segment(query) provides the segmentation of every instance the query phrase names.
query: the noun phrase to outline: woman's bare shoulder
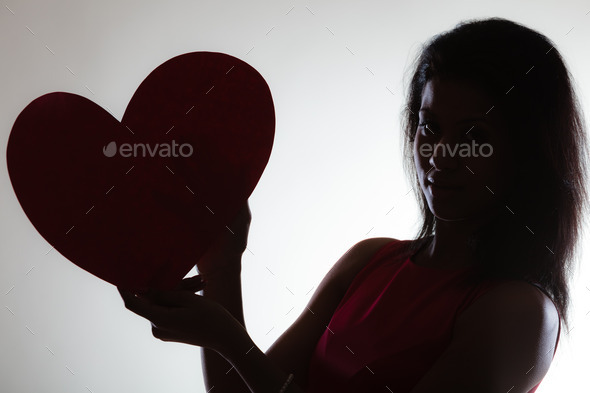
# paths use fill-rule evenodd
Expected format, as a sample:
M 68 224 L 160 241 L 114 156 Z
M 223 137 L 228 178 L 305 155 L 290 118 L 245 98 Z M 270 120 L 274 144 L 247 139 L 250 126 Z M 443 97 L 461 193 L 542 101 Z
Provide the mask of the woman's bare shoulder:
M 468 330 L 473 331 L 476 326 L 491 324 L 489 316 L 493 314 L 495 323 L 503 323 L 504 319 L 509 319 L 519 326 L 529 326 L 528 334 L 536 335 L 543 341 L 543 345 L 549 347 L 556 342 L 560 320 L 557 309 L 551 298 L 536 286 L 523 280 L 509 280 L 488 291 L 474 302 L 467 310 L 458 317 L 456 324 L 456 330 Z
M 334 264 L 330 273 L 335 274 L 342 289 L 347 289 L 354 278 L 381 248 L 387 244 L 395 241 L 399 241 L 398 239 L 383 237 L 379 237 L 377 238 L 369 238 L 360 241 L 353 246 Z

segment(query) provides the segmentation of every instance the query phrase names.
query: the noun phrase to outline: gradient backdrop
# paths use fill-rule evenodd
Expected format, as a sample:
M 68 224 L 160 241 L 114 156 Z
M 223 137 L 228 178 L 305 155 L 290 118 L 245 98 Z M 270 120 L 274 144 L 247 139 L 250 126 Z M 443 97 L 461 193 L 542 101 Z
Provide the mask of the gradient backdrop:
M 366 237 L 410 238 L 418 226 L 417 206 L 401 168 L 399 114 L 403 105 L 404 71 L 423 41 L 467 18 L 502 16 L 541 31 L 556 43 L 574 76 L 585 112 L 590 114 L 590 14 L 588 1 L 448 1 L 444 2 L 342 1 L 139 1 L 9 0 L 0 2 L 0 147 L 4 158 L 11 126 L 22 109 L 37 96 L 57 90 L 80 94 L 107 108 L 120 120 L 136 87 L 156 66 L 179 54 L 195 51 L 225 52 L 249 63 L 263 75 L 272 90 L 277 118 L 275 143 L 268 166 L 250 200 L 253 217 L 248 249 L 243 258 L 243 296 L 247 329 L 263 351 L 297 318 L 328 269 L 351 245 Z M 125 309 L 116 288 L 79 269 L 50 247 L 29 222 L 14 195 L 3 157 L 0 170 L 0 391 L 9 392 L 109 393 L 114 392 L 204 392 L 199 347 L 159 341 L 152 336 L 149 322 Z M 538 392 L 588 392 L 587 367 L 590 362 L 590 269 L 581 265 L 573 285 L 573 330 L 562 334 L 556 358 Z M 586 239 L 581 257 L 587 260 L 590 245 Z

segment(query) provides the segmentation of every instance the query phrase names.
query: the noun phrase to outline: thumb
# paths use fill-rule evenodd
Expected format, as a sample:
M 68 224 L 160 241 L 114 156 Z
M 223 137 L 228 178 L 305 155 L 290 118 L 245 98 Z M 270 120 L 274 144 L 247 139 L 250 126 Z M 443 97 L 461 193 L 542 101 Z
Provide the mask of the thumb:
M 202 276 L 203 275 L 195 275 L 195 276 L 183 279 L 177 286 L 176 290 L 185 290 L 195 292 L 202 290 L 205 286 L 206 283 Z

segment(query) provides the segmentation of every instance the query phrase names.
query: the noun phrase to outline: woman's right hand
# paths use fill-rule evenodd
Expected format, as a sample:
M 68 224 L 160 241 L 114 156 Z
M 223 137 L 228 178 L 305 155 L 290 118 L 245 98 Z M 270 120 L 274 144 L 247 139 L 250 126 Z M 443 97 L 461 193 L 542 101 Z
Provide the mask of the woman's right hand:
M 232 224 L 228 225 L 229 229 L 225 228 L 218 236 L 196 264 L 200 274 L 205 277 L 210 276 L 219 272 L 241 270 L 241 256 L 246 249 L 250 223 L 252 217 L 247 200 L 246 203 L 236 216 Z

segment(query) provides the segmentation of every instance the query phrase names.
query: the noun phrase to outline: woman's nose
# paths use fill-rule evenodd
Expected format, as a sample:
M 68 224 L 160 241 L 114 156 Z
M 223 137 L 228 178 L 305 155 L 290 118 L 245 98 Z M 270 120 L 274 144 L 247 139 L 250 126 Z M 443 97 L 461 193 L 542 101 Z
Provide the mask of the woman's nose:
M 429 164 L 440 170 L 443 169 L 455 169 L 458 167 L 459 153 L 460 146 L 457 142 L 452 140 L 452 138 L 447 138 L 443 137 L 436 143 L 434 145 L 432 154 L 429 160 Z

